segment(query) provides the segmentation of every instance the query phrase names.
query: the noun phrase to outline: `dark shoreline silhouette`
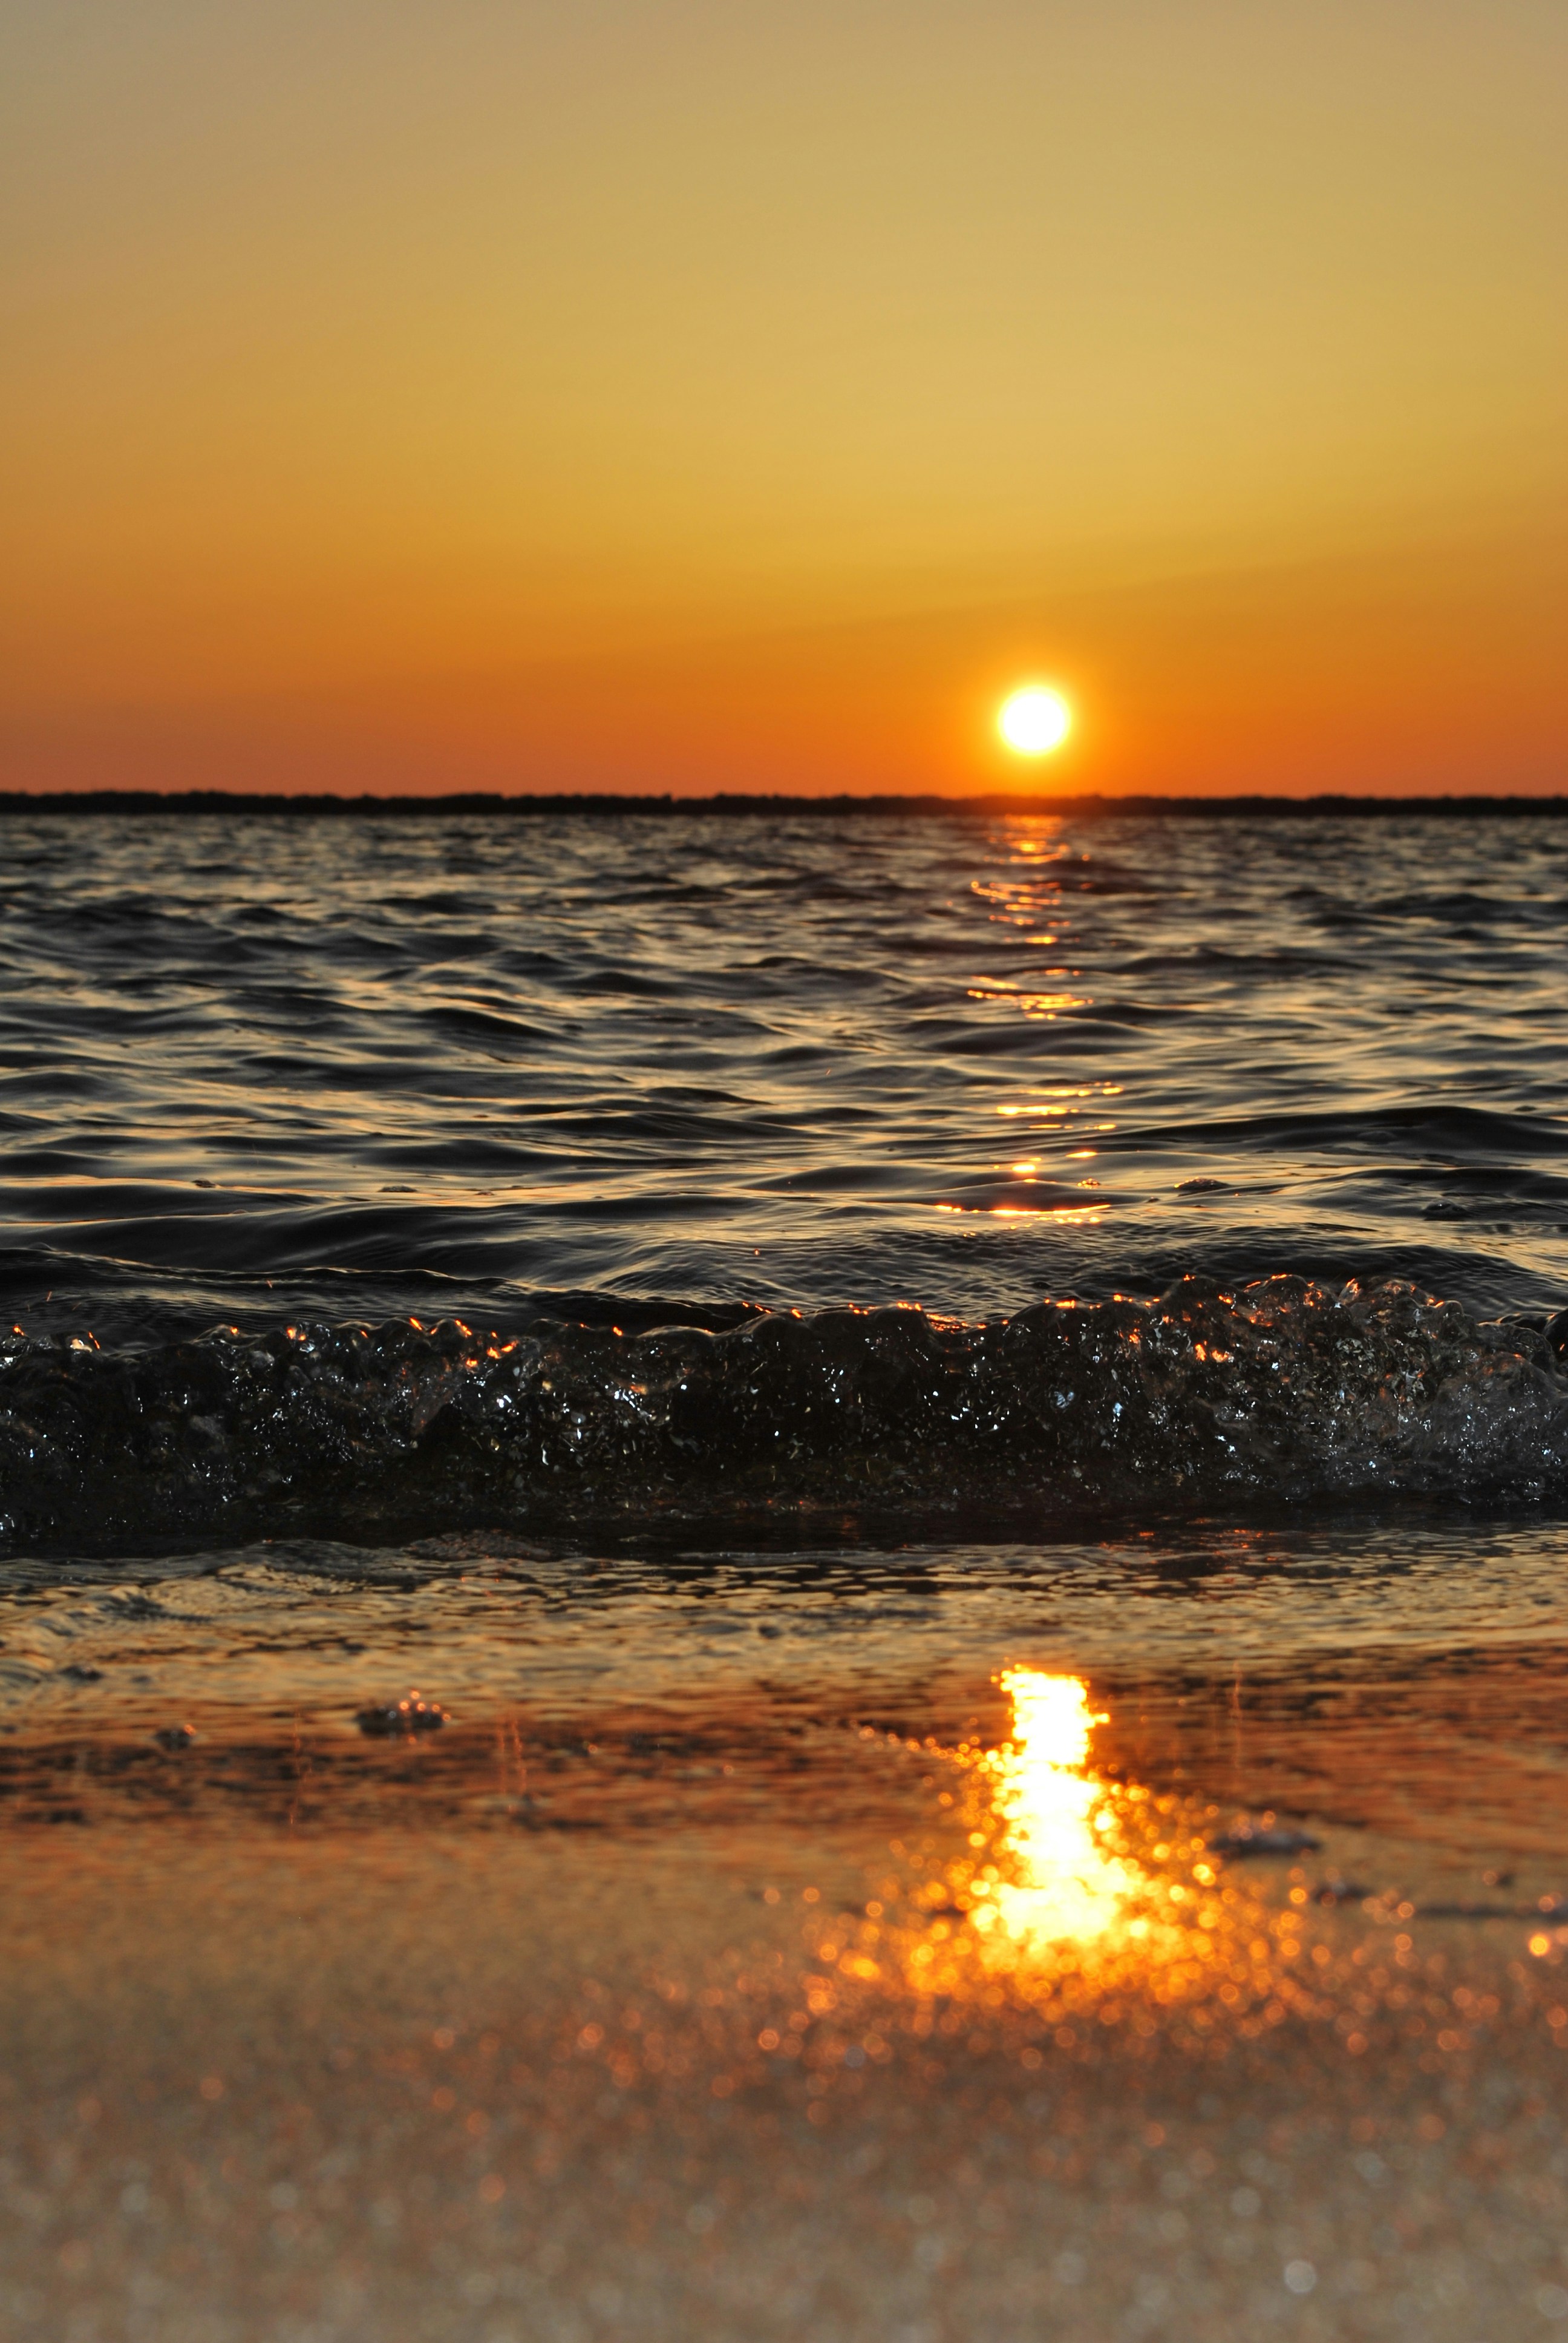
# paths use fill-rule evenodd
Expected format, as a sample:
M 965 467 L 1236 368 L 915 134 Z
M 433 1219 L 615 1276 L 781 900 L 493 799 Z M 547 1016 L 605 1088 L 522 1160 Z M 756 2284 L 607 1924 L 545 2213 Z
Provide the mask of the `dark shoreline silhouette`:
M 804 796 L 734 792 L 691 798 L 666 794 L 457 792 L 442 795 L 295 794 L 198 789 L 170 791 L 98 789 L 49 792 L 0 791 L 0 816 L 54 815 L 261 816 L 283 819 L 483 816 L 509 819 L 574 814 L 596 819 L 873 815 L 886 818 L 1059 814 L 1111 820 L 1151 817 L 1250 820 L 1568 818 L 1568 794 L 1392 796 L 1324 794 L 1301 799 L 1261 794 L 1210 797 L 990 792 L 956 798 L 936 794 Z

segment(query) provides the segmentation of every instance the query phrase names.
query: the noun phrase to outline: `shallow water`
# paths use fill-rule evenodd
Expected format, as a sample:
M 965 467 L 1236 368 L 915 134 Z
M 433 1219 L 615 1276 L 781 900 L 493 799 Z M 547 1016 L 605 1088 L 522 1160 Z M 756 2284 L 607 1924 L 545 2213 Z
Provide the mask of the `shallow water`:
M 0 1353 L 0 1881 L 4 1887 L 0 2326 L 86 2343 L 359 2343 L 395 2328 L 438 2343 L 729 2343 L 799 2331 L 851 2343 L 970 2343 L 1066 2321 L 1086 2338 L 1485 2338 L 1563 2331 L 1568 2156 L 1553 2071 L 1568 2056 L 1568 1156 L 1562 955 L 1568 830 L 1551 821 L 978 822 L 840 816 L 733 820 L 9 821 L 2 922 L 10 1336 Z

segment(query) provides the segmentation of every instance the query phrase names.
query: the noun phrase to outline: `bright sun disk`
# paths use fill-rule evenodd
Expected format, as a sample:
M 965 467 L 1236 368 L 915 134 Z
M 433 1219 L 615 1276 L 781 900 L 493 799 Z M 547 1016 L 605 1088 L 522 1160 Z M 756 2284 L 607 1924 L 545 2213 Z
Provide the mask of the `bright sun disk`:
M 1014 691 L 1003 703 L 998 717 L 998 729 L 1008 746 L 1021 756 L 1039 756 L 1057 749 L 1071 727 L 1071 710 L 1060 693 L 1046 686 L 1029 686 Z

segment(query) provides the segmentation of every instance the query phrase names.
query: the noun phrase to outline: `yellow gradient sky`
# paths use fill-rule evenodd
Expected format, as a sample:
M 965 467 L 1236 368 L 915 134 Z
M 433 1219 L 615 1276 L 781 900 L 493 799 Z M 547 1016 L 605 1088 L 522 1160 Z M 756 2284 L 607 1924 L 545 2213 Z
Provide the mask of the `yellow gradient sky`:
M 385 789 L 1493 789 L 1567 788 L 1568 7 L 1554 0 L 2 0 L 0 38 L 5 361 L 0 392 L 4 785 Z M 1079 713 L 1070 743 L 1042 767 L 1009 758 L 991 719 L 1008 685 L 1035 675 L 1059 684 Z

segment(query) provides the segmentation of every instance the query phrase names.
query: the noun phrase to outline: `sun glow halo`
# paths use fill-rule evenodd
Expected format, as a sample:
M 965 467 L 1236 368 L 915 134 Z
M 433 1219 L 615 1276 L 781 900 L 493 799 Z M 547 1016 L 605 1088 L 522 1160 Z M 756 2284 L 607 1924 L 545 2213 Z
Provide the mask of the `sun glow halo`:
M 1060 693 L 1047 686 L 1032 685 L 1013 691 L 1002 704 L 997 720 L 1000 735 L 1009 747 L 1018 754 L 1030 757 L 1047 754 L 1059 747 L 1071 728 L 1071 709 Z

